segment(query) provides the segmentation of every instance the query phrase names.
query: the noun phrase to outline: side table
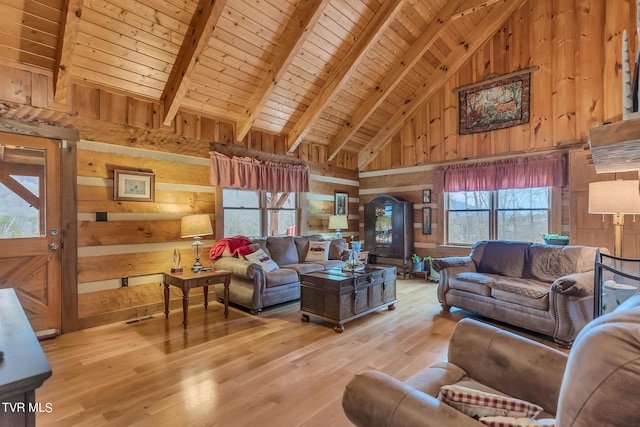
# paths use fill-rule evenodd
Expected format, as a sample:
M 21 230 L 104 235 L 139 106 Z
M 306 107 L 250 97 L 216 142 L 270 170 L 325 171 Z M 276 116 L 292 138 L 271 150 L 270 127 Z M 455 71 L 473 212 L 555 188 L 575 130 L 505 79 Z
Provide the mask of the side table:
M 228 318 L 229 287 L 231 276 L 231 272 L 224 270 L 217 270 L 202 272 L 193 272 L 190 270 L 186 270 L 182 273 L 164 273 L 163 282 L 165 287 L 164 291 L 165 317 L 168 318 L 169 312 L 169 286 L 172 285 L 180 288 L 183 292 L 183 324 L 185 329 L 187 328 L 188 318 L 189 296 L 190 289 L 198 287 L 203 287 L 204 295 L 204 306 L 206 311 L 208 304 L 208 286 L 221 283 L 224 283 L 224 317 Z

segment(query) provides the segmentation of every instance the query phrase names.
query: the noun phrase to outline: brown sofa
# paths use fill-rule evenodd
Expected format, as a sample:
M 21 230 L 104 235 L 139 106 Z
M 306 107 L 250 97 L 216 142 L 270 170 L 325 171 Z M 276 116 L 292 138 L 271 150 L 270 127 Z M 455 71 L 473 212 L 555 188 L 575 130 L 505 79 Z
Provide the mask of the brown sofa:
M 435 398 L 442 386 L 455 384 L 486 392 L 513 397 L 541 406 L 544 412 L 536 418 L 555 418 L 555 427 L 623 427 L 640 426 L 640 413 L 637 409 L 640 384 L 640 295 L 635 295 L 623 303 L 613 312 L 592 321 L 580 332 L 569 355 L 544 345 L 472 319 L 463 319 L 456 326 L 449 343 L 448 360 L 426 369 L 403 383 L 381 372 L 367 371 L 355 376 L 346 387 L 342 403 L 347 417 L 357 426 L 375 427 L 410 426 L 461 427 L 485 425 Z
M 227 270 L 233 272 L 229 288 L 229 301 L 249 309 L 252 314 L 259 314 L 263 308 L 290 301 L 300 299 L 300 275 L 332 268 L 340 268 L 344 266 L 349 252 L 343 239 L 337 239 L 331 240 L 329 248 L 329 259 L 325 261 L 306 261 L 310 241 L 317 241 L 324 240 L 320 234 L 309 236 L 276 236 L 251 240 L 253 244 L 264 250 L 279 267 L 276 271 L 265 272 L 262 267 L 241 257 L 231 256 L 228 252 L 213 262 L 214 268 Z M 222 299 L 224 291 L 223 285 L 215 285 L 216 296 Z
M 593 300 L 594 266 L 598 248 L 579 246 L 560 246 L 508 241 L 482 241 L 473 245 L 470 255 L 465 257 L 451 257 L 434 260 L 432 265 L 440 274 L 437 296 L 444 310 L 456 307 L 474 312 L 490 318 L 550 336 L 561 346 L 570 347 L 577 334 L 593 317 Z

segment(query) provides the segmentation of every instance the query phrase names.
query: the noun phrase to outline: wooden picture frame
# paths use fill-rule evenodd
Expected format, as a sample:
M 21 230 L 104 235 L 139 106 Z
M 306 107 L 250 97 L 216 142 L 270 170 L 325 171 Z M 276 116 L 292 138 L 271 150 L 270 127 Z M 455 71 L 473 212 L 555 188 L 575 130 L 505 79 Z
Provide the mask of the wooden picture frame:
M 432 231 L 432 208 L 430 207 L 423 207 L 422 210 L 422 234 L 425 235 L 431 235 Z
M 459 99 L 459 135 L 465 135 L 507 128 L 527 123 L 530 119 L 530 81 L 531 74 L 536 68 L 494 78 L 456 89 Z
M 423 203 L 431 203 L 431 190 L 429 189 L 424 189 L 423 192 Z
M 349 195 L 347 192 L 343 192 L 335 191 L 334 194 L 334 215 L 348 215 L 348 199 Z
M 155 175 L 151 172 L 146 172 L 122 170 L 115 169 L 114 172 L 114 201 L 129 201 L 152 202 L 155 200 Z

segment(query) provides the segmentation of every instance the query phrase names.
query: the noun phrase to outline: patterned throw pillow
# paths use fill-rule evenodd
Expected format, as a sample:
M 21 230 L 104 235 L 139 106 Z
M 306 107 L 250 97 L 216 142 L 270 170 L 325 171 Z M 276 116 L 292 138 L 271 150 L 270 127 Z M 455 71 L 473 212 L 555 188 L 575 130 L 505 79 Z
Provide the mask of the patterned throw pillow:
M 533 418 L 542 412 L 543 408 L 539 406 L 525 401 L 496 394 L 484 392 L 465 387 L 453 385 L 441 387 L 438 399 L 446 403 L 471 417 L 488 417 L 495 416 L 518 417 L 524 417 Z
M 329 256 L 329 249 L 330 241 L 309 241 L 309 247 L 307 255 L 305 261 L 309 262 L 318 261 L 327 261 Z
M 555 427 L 555 419 L 542 419 L 536 420 L 529 418 L 523 418 L 507 417 L 498 416 L 494 417 L 481 417 L 478 421 L 490 427 Z
M 258 249 L 258 250 L 252 253 L 245 256 L 245 259 L 253 263 L 257 264 L 261 266 L 265 272 L 268 272 L 279 269 L 279 267 L 262 249 Z

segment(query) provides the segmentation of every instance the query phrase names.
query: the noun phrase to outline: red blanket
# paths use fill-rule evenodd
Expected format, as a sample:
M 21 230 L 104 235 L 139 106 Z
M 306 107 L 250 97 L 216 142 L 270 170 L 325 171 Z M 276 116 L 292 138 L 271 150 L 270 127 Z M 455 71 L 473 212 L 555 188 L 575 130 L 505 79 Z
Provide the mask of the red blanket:
M 210 250 L 210 259 L 216 259 L 222 256 L 223 252 L 227 249 L 231 255 L 238 255 L 243 256 L 252 253 L 248 246 L 252 243 L 249 239 L 244 236 L 233 236 L 235 237 L 226 238 L 218 240 Z

